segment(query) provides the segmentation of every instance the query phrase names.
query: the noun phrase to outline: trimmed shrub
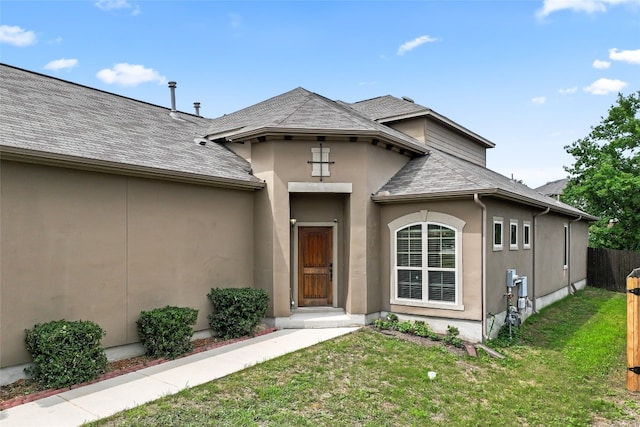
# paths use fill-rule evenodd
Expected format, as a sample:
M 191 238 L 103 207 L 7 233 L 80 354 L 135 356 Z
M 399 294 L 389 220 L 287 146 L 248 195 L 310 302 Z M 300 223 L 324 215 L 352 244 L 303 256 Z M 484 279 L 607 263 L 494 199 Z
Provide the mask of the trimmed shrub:
M 459 328 L 449 325 L 447 327 L 447 331 L 446 335 L 442 339 L 445 344 L 452 345 L 459 348 L 463 348 L 463 340 L 458 337 L 459 333 Z
M 106 371 L 107 361 L 104 349 L 101 345 L 101 339 L 107 334 L 99 325 L 90 321 L 66 321 L 65 319 L 41 324 L 36 324 L 33 329 L 27 330 L 25 339 L 26 347 L 33 359 L 33 365 L 24 371 L 42 386 L 48 388 L 61 388 L 93 380 Z
M 187 307 L 181 307 L 167 306 L 162 308 L 158 308 L 148 311 L 142 311 L 139 318 L 136 322 L 139 337 L 145 349 L 148 356 L 155 357 L 164 357 L 173 359 L 192 350 L 192 344 L 191 339 L 194 333 L 193 328 L 197 320 L 198 310 Z
M 266 291 L 261 289 L 243 288 L 229 288 L 223 289 L 213 287 L 207 296 L 213 305 L 214 311 L 208 317 L 210 326 L 220 336 L 225 339 L 229 339 L 236 338 L 253 334 L 258 324 L 260 323 L 266 312 L 268 304 L 268 295 Z

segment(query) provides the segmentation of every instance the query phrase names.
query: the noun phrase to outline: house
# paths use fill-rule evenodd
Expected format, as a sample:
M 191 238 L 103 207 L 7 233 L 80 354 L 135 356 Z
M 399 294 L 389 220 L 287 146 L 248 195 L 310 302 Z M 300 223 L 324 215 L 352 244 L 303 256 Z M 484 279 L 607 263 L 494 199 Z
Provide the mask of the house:
M 568 183 L 568 179 L 564 178 L 565 179 L 561 179 L 549 182 L 541 186 L 536 188 L 535 190 L 544 195 L 559 200 L 563 193 L 564 189 Z
M 0 176 L 1 324 L 0 363 L 5 373 L 21 371 L 30 358 L 24 347 L 24 331 L 37 323 L 60 319 L 95 321 L 107 331 L 103 344 L 113 359 L 138 342 L 135 323 L 141 311 L 168 305 L 188 306 L 200 310 L 196 329 L 207 332 L 210 306 L 205 294 L 213 287 L 254 287 L 268 290 L 270 301 L 266 322 L 281 328 L 303 326 L 305 315 L 334 314 L 342 323 L 363 325 L 391 311 L 404 319 L 424 319 L 439 333 L 449 325 L 459 327 L 463 338 L 478 342 L 496 334 L 508 311 L 508 289 L 521 318 L 586 284 L 587 225 L 594 218 L 486 168 L 486 151 L 495 144 L 446 117 L 407 98 L 384 96 L 354 103 L 331 100 L 300 87 L 231 114 L 211 119 L 158 106 L 6 65 L 1 65 Z M 170 84 L 173 101 L 176 86 Z

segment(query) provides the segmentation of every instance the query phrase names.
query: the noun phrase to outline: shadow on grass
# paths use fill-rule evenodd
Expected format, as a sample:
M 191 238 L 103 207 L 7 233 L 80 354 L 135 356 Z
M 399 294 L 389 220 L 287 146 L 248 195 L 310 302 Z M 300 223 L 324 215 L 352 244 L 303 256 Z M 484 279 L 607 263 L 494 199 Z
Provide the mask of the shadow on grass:
M 521 338 L 526 344 L 531 346 L 559 350 L 565 348 L 569 343 L 573 342 L 576 335 L 584 335 L 585 330 L 596 326 L 597 321 L 603 321 L 608 325 L 603 332 L 608 331 L 615 335 L 620 332 L 620 328 L 625 328 L 626 314 L 625 295 L 593 287 L 588 287 L 546 307 L 536 314 L 527 319 L 521 328 Z
M 588 287 L 583 290 L 551 305 L 526 321 L 520 330 L 523 343 L 532 348 L 546 349 L 562 354 L 562 360 L 568 364 L 567 368 L 578 378 L 606 377 L 612 372 L 624 369 L 625 365 L 626 343 L 626 295 L 598 288 Z

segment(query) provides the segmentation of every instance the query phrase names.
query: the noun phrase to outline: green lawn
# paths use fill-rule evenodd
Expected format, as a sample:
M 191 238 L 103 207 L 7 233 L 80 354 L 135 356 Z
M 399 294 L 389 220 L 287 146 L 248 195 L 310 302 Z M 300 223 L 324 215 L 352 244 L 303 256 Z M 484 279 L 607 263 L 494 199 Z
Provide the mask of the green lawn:
M 499 350 L 507 356 L 503 361 L 483 354 L 478 358 L 454 356 L 442 346 L 426 347 L 365 329 L 256 366 L 224 378 L 95 422 L 90 426 L 263 426 L 355 426 L 540 426 L 637 425 L 640 421 L 640 396 L 626 392 L 625 384 L 626 295 L 588 288 L 545 309 L 522 326 L 520 343 Z M 428 380 L 427 371 L 438 372 L 434 380 Z

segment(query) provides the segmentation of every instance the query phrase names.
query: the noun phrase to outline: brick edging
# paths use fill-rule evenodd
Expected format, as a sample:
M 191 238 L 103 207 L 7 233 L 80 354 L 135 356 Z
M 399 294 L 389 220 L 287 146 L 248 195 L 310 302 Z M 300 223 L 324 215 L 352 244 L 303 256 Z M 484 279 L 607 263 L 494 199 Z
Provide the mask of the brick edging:
M 102 375 L 94 380 L 58 389 L 49 389 L 36 392 L 23 396 L 19 396 L 0 403 L 0 410 L 5 410 L 23 404 L 53 396 L 63 392 L 92 384 L 146 368 L 158 365 L 169 361 L 169 359 L 161 358 L 145 362 L 129 367 L 116 370 Z M 216 342 L 196 349 L 179 357 L 178 359 L 242 341 L 252 338 L 272 333 L 279 329 L 273 327 L 255 333 L 253 336 L 246 336 L 225 341 Z

